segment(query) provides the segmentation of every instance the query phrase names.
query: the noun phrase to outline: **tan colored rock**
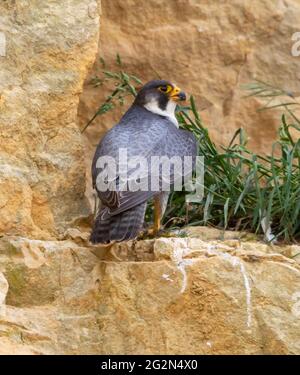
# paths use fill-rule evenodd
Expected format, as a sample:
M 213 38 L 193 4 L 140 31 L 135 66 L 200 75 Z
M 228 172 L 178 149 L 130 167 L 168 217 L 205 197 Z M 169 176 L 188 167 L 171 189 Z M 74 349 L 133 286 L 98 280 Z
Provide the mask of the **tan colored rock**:
M 85 171 L 83 142 L 76 121 L 77 107 L 84 80 L 97 52 L 99 28 L 99 8 L 95 0 L 39 1 L 20 0 L 16 2 L 2 1 L 0 5 L 0 162 L 0 233 L 27 235 L 38 238 L 49 238 L 64 230 L 68 222 L 90 211 L 84 195 L 85 187 Z
M 238 240 L 248 241 L 252 239 L 253 240 L 257 239 L 257 235 L 247 232 L 243 232 L 226 230 L 226 231 L 206 226 L 192 226 L 188 227 L 185 227 L 183 231 L 191 238 L 198 238 L 204 240 L 204 241 L 211 240 L 233 241 Z
M 300 263 L 300 245 L 293 244 L 295 245 L 287 245 L 282 247 L 282 254 L 287 255 L 285 256 L 292 257 L 296 262 Z
M 256 242 L 256 249 L 250 248 L 243 250 L 242 244 L 227 243 L 217 240 L 202 240 L 198 238 L 162 238 L 154 240 L 136 241 L 113 245 L 101 259 L 93 254 L 98 246 L 81 246 L 71 240 L 55 241 L 40 241 L 17 237 L 4 237 L 0 241 L 0 295 L 5 302 L 6 314 L 0 317 L 0 354 L 184 354 L 300 354 L 299 294 L 300 288 L 300 267 L 296 262 L 280 254 L 275 245 L 273 253 L 267 253 L 263 244 Z

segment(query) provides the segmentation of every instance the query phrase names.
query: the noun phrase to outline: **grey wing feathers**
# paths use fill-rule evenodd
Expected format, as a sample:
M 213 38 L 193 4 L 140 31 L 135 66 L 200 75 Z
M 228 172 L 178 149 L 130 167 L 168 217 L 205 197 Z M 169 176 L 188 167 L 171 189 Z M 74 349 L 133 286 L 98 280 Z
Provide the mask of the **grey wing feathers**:
M 177 128 L 168 120 L 160 116 L 154 114 L 142 108 L 131 108 L 123 118 L 120 123 L 110 130 L 101 141 L 96 150 L 92 165 L 92 172 L 93 184 L 103 205 L 96 219 L 91 237 L 91 241 L 95 243 L 100 242 L 108 242 L 115 239 L 120 241 L 134 237 L 142 227 L 147 201 L 156 194 L 160 194 L 161 206 L 165 210 L 169 193 L 169 191 L 151 191 L 150 188 L 146 191 L 136 190 L 138 191 L 100 191 L 97 187 L 97 177 L 101 178 L 100 171 L 96 164 L 99 157 L 108 155 L 116 160 L 119 158 L 119 149 L 123 148 L 127 150 L 127 156 L 130 158 L 137 155 L 146 159 L 148 164 L 148 168 L 146 176 L 150 182 L 151 170 L 149 166 L 151 156 L 166 156 L 170 158 L 174 156 L 191 156 L 195 158 L 197 151 L 197 143 L 195 137 L 191 132 Z M 116 176 L 116 182 L 118 186 L 118 176 Z M 171 179 L 175 177 L 172 174 Z
M 189 155 L 190 156 L 196 156 L 197 152 L 197 143 L 194 136 L 191 132 L 177 128 L 167 120 L 156 116 L 159 118 L 148 122 L 146 127 L 141 124 L 137 124 L 138 130 L 132 128 L 127 132 L 123 125 L 116 126 L 101 143 L 99 149 L 102 152 L 96 152 L 92 169 L 93 181 L 94 187 L 96 184 L 96 180 L 98 173 L 96 166 L 97 157 L 107 154 L 112 155 L 117 159 L 119 155 L 117 153 L 119 148 L 126 148 L 128 153 L 128 158 L 137 155 L 144 157 L 150 162 L 150 157 L 154 155 L 161 156 L 165 155 L 169 157 Z M 128 191 L 98 191 L 98 194 L 103 204 L 110 208 L 110 215 L 118 214 L 123 211 L 141 203 L 147 200 L 157 193 L 149 190 L 150 191 L 138 191 L 134 192 Z M 149 166 L 146 178 L 150 181 L 151 172 Z M 118 138 L 118 146 L 115 144 Z
M 118 160 L 119 154 L 119 149 L 123 148 L 127 150 L 128 158 L 135 156 L 139 156 L 144 157 L 148 160 L 156 152 L 155 149 L 161 149 L 160 145 L 167 134 L 167 130 L 161 124 L 160 118 L 154 118 L 148 115 L 148 111 L 143 110 L 144 121 L 138 119 L 142 116 L 129 116 L 122 122 L 109 131 L 98 146 L 93 160 L 92 169 L 93 186 L 97 191 L 96 180 L 99 172 L 96 166 L 97 160 L 100 156 L 109 155 Z M 150 191 L 138 191 L 133 193 L 129 191 L 119 192 L 121 191 L 98 191 L 99 197 L 104 204 L 111 209 L 111 213 L 117 213 L 141 203 L 153 196 L 154 193 Z

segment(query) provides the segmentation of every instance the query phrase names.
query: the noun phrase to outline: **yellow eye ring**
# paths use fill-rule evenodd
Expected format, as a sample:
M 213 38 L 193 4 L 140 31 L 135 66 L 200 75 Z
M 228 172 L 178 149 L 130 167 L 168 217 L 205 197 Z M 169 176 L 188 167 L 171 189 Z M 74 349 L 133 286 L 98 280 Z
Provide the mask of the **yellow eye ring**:
M 158 90 L 164 93 L 167 93 L 171 91 L 172 89 L 173 88 L 169 85 L 164 85 L 162 86 L 161 86 L 157 89 L 160 89 Z

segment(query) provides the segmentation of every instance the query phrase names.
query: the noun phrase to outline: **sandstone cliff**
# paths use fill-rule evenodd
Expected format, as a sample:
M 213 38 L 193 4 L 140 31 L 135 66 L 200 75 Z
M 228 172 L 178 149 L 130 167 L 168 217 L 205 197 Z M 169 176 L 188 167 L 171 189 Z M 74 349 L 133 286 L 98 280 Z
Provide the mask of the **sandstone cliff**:
M 88 0 L 45 1 L 9 0 L 0 2 L 0 318 L 0 354 L 97 354 L 136 353 L 201 354 L 300 353 L 300 289 L 299 246 L 271 247 L 253 240 L 240 239 L 237 233 L 223 233 L 206 228 L 195 228 L 187 238 L 161 239 L 125 243 L 108 248 L 88 245 L 86 229 L 75 229 L 80 219 L 88 219 L 91 209 L 86 197 L 86 164 L 90 167 L 91 154 L 100 136 L 120 116 L 118 112 L 101 119 L 82 138 L 77 122 L 77 108 L 84 81 L 97 55 L 99 40 L 100 1 Z M 268 80 L 281 85 L 287 83 L 290 90 L 297 91 L 299 81 L 299 60 L 290 56 L 290 35 L 297 29 L 300 9 L 297 0 L 275 1 L 253 1 L 247 6 L 240 0 L 222 2 L 221 6 L 205 1 L 157 1 L 102 0 L 100 53 L 110 65 L 119 51 L 129 70 L 145 80 L 154 77 L 156 71 L 193 92 L 203 109 L 203 114 L 215 137 L 224 140 L 238 126 L 247 126 L 259 149 L 264 149 L 274 134 L 277 122 L 272 114 L 257 114 L 253 112 L 259 104 L 256 99 L 246 102 L 242 99 L 239 84 L 261 74 Z M 105 90 L 95 90 L 86 86 L 80 100 L 79 125 L 83 125 L 104 97 Z
M 84 195 L 85 189 L 85 171 L 83 142 L 76 121 L 77 107 L 82 86 L 88 70 L 94 61 L 97 50 L 99 27 L 99 16 L 96 2 L 91 0 L 43 1 L 2 1 L 0 5 L 0 31 L 2 42 L 0 85 L 0 214 L 0 234 L 11 233 L 26 235 L 37 238 L 51 238 L 64 228 L 68 222 L 86 214 L 89 209 Z

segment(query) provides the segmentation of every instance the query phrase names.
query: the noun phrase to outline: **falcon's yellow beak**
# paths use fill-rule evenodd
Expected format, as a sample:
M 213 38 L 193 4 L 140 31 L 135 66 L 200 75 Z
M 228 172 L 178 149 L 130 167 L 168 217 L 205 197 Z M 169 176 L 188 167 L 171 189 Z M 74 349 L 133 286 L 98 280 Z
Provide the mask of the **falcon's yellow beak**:
M 176 86 L 175 85 L 169 93 L 169 96 L 172 100 L 177 101 L 182 101 L 186 100 L 186 96 L 185 92 L 181 91 L 182 90 L 178 87 Z

